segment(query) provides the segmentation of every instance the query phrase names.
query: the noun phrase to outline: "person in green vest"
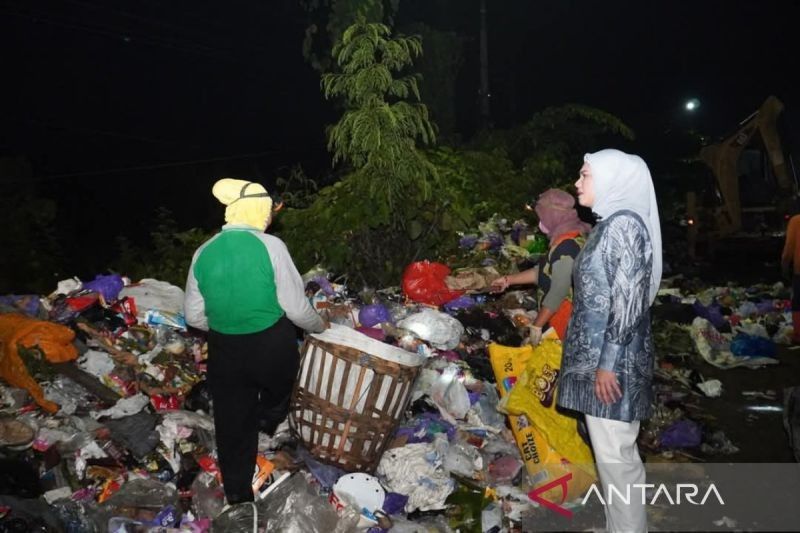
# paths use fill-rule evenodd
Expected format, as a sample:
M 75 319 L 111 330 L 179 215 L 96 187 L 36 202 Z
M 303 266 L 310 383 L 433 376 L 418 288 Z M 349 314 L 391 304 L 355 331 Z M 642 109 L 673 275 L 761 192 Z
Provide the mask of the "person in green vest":
M 207 331 L 208 355 L 207 379 L 212 398 L 218 460 L 228 505 L 253 501 L 252 479 L 256 462 L 259 429 L 271 434 L 285 417 L 299 362 L 295 325 L 309 332 L 322 332 L 329 325 L 313 309 L 305 296 L 303 282 L 284 243 L 278 237 L 264 233 L 272 218 L 272 201 L 264 187 L 258 183 L 222 178 L 213 187 L 212 193 L 226 208 L 223 229 L 194 252 L 187 279 L 185 298 L 185 319 L 190 326 Z

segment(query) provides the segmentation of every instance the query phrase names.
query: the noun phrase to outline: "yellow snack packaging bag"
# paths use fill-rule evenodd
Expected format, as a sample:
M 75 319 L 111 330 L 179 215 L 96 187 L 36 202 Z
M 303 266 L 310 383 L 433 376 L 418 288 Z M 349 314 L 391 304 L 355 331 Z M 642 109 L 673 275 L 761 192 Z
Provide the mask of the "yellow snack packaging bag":
M 553 502 L 561 502 L 573 500 L 581 496 L 596 479 L 591 452 L 578 434 L 576 421 L 555 411 L 555 375 L 549 389 L 551 402 L 549 407 L 553 412 L 540 418 L 538 410 L 530 410 L 534 417 L 530 418 L 524 411 L 517 411 L 509 416 L 509 423 L 534 488 L 541 487 L 567 476 L 570 480 L 564 485 L 568 488 L 564 495 L 562 486 L 557 484 L 551 489 L 540 493 L 540 497 Z M 553 358 L 555 353 L 550 346 L 547 363 L 540 361 L 538 352 L 528 345 L 521 347 L 512 347 L 495 344 L 489 344 L 489 355 L 502 403 L 507 405 L 512 398 L 504 399 L 515 390 L 522 380 L 531 377 L 524 374 L 529 364 L 540 369 L 541 375 L 543 363 L 550 365 L 550 370 L 560 368 L 560 342 L 546 339 L 542 342 L 558 344 L 557 361 Z M 560 437 L 570 436 L 564 439 L 568 444 L 563 451 L 557 450 L 547 438 L 548 430 L 552 432 L 551 424 L 565 424 L 565 431 L 556 430 Z M 548 426 L 546 431 L 543 426 Z

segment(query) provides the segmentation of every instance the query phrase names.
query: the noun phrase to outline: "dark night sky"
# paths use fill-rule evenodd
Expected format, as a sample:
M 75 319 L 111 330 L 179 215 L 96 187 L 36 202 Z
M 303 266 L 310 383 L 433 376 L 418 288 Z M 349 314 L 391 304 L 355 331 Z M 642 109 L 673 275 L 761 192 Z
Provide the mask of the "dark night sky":
M 324 147 L 323 128 L 337 117 L 319 93 L 319 77 L 304 61 L 300 50 L 307 19 L 296 0 L 217 2 L 140 0 L 135 2 L 92 0 L 1 0 L 0 5 L 0 39 L 4 52 L 0 156 L 27 156 L 32 163 L 37 190 L 57 195 L 75 211 L 93 211 L 93 224 L 79 217 L 74 230 L 84 232 L 114 219 L 140 225 L 155 204 L 169 205 L 187 225 L 205 223 L 221 212 L 209 195 L 210 184 L 223 173 L 258 179 L 268 184 L 279 168 L 300 162 L 316 176 L 330 166 Z M 653 151 L 658 132 L 686 125 L 688 118 L 680 107 L 688 97 L 700 99 L 701 109 L 692 119 L 696 128 L 711 134 L 728 132 L 772 93 L 782 98 L 790 110 L 800 104 L 789 84 L 798 49 L 793 26 L 800 20 L 800 2 L 764 0 L 591 1 L 587 0 L 487 0 L 490 26 L 489 47 L 494 119 L 501 126 L 522 122 L 538 109 L 567 102 L 591 104 L 617 114 L 652 144 L 640 147 L 643 154 Z M 467 136 L 477 114 L 478 64 L 478 0 L 400 0 L 399 24 L 422 19 L 433 27 L 456 30 L 468 39 L 457 92 L 459 123 Z M 183 163 L 234 155 L 242 157 L 201 164 Z M 177 166 L 111 172 L 107 170 L 173 164 Z M 5 183 L 24 176 L 3 176 Z

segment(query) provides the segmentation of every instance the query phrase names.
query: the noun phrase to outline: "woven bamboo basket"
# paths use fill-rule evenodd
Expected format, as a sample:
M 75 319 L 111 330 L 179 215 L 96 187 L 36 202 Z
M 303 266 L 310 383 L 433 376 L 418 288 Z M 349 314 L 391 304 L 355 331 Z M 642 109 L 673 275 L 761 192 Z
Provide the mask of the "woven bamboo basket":
M 411 366 L 388 360 L 355 348 L 328 342 L 309 336 L 303 346 L 300 366 L 289 409 L 289 423 L 294 434 L 317 459 L 351 472 L 373 473 L 394 432 L 407 405 L 414 382 L 419 372 L 419 365 Z

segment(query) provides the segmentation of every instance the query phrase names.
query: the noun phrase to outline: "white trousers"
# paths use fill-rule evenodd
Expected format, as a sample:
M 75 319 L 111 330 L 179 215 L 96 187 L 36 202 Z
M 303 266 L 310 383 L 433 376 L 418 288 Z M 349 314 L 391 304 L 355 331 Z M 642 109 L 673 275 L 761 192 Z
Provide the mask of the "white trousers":
M 586 415 L 586 422 L 597 464 L 597 468 L 606 505 L 604 506 L 608 533 L 642 533 L 647 531 L 647 519 L 645 506 L 642 502 L 641 489 L 634 489 L 633 484 L 643 485 L 645 481 L 645 469 L 640 457 L 636 443 L 640 425 L 639 421 L 629 423 Z M 629 503 L 624 502 L 618 495 L 630 490 Z M 615 486 L 617 491 L 609 496 L 609 485 Z

